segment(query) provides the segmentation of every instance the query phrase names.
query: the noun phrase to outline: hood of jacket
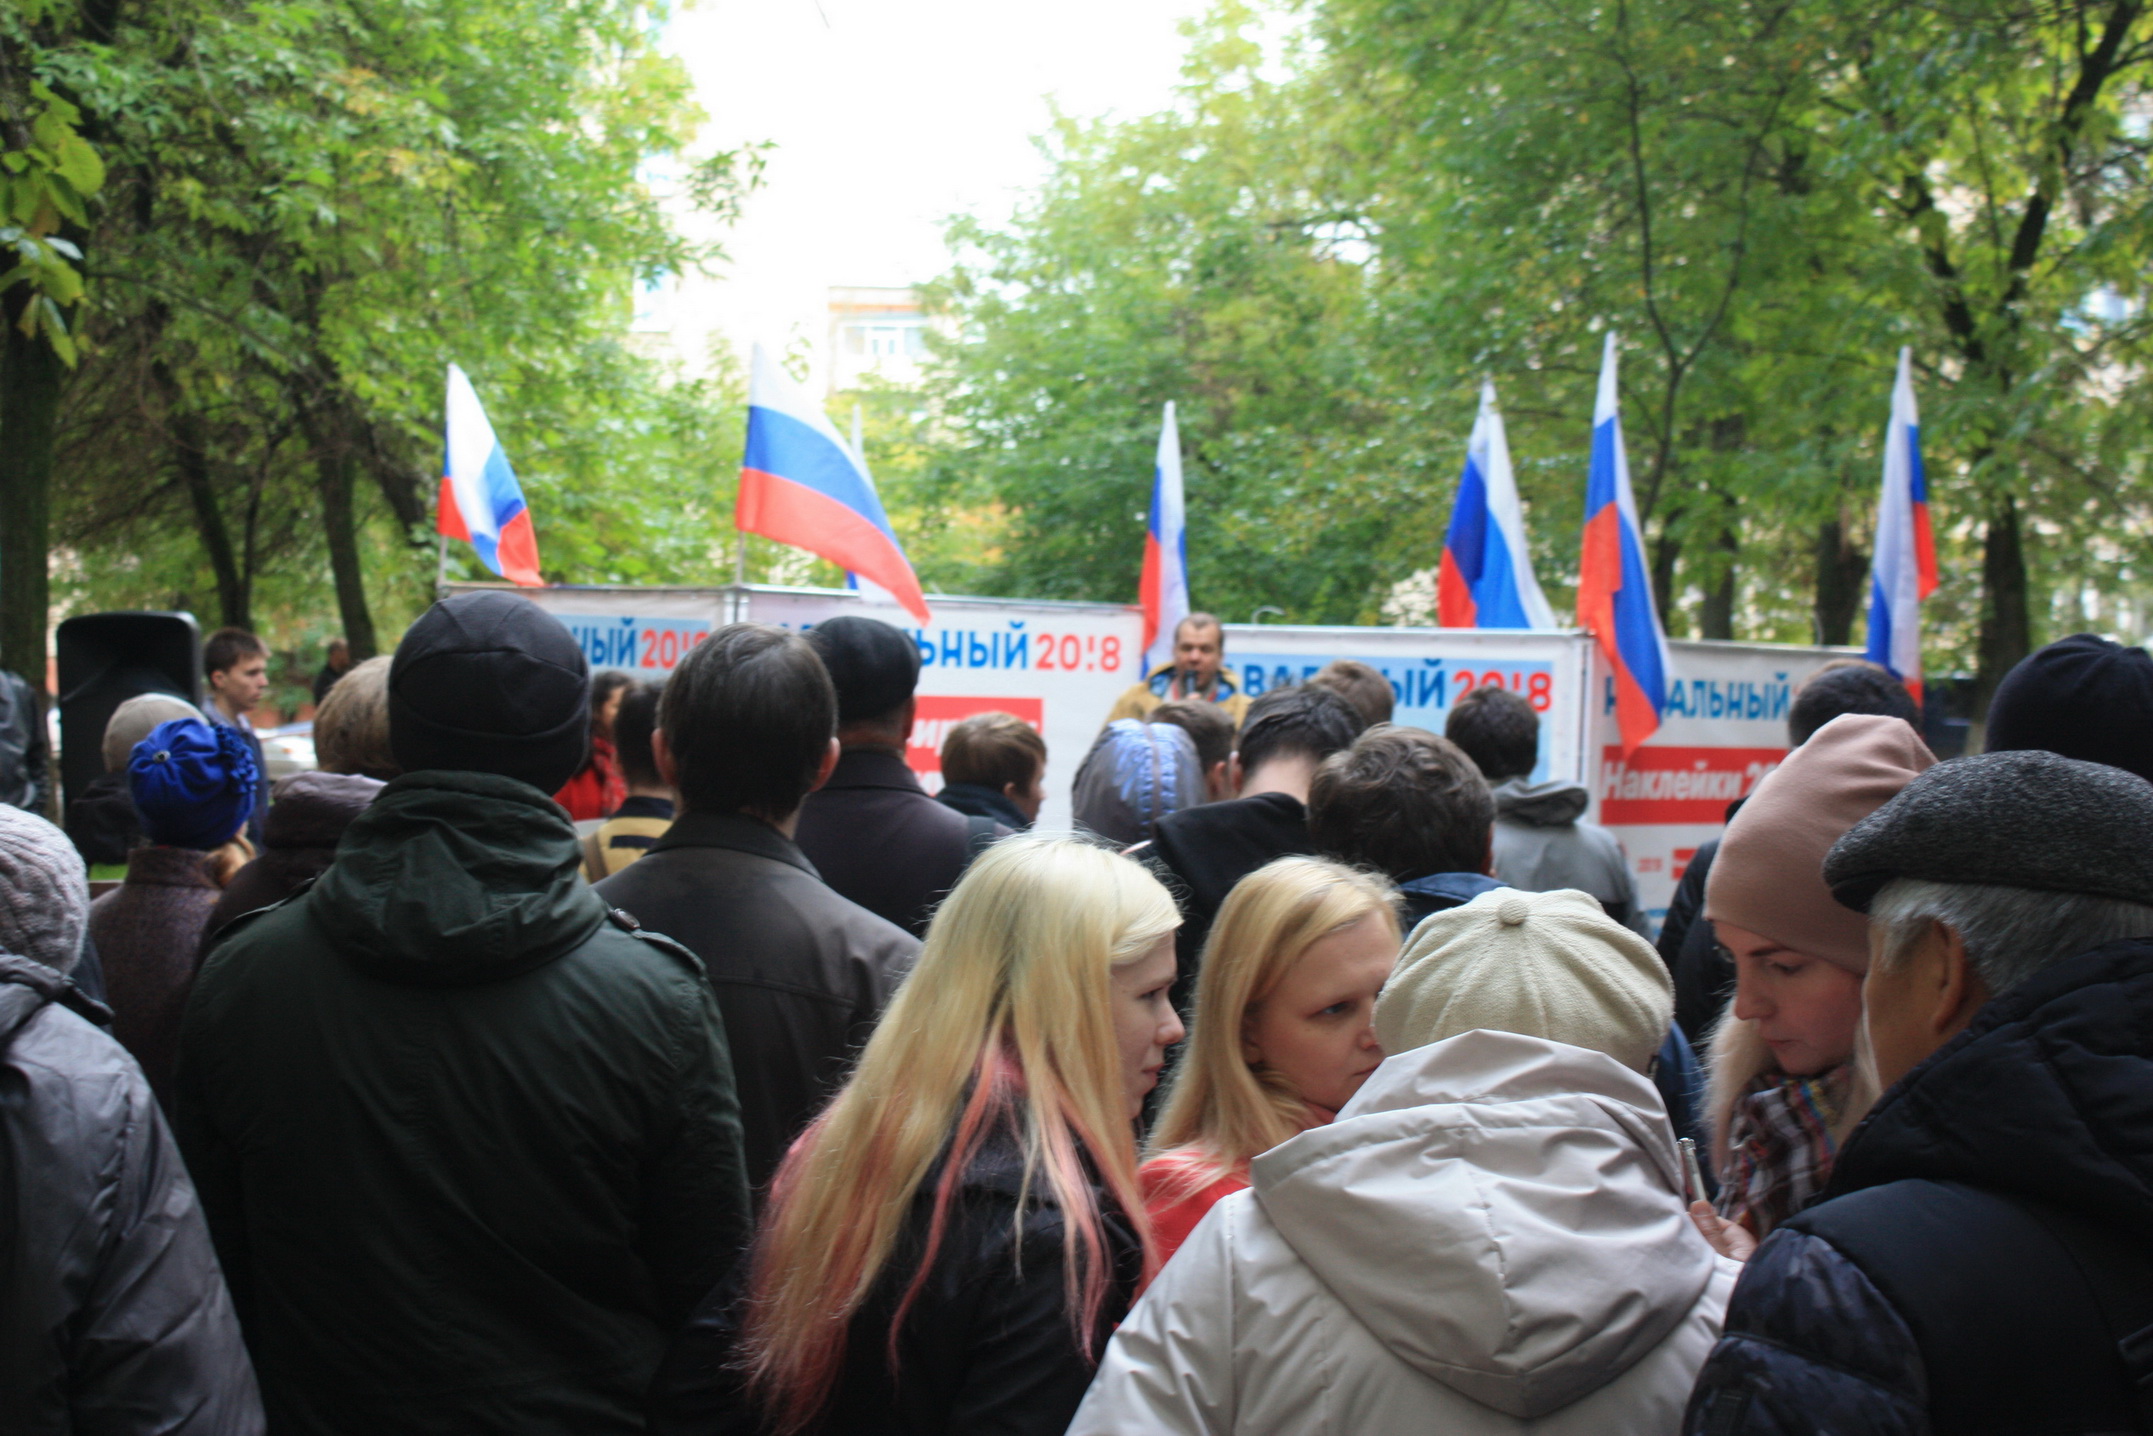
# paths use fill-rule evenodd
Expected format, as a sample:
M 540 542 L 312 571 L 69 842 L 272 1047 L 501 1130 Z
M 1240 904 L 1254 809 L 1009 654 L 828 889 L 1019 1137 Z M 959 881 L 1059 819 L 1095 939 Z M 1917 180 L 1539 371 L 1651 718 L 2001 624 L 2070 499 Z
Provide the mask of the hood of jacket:
M 1557 827 L 1574 825 L 1589 807 L 1590 793 L 1585 786 L 1566 779 L 1552 779 L 1536 784 L 1521 778 L 1513 778 L 1495 786 L 1492 791 L 1498 818 L 1509 818 L 1532 826 Z
M 403 776 L 384 786 L 370 806 L 349 824 L 334 862 L 305 897 L 336 949 L 363 971 L 382 980 L 426 986 L 457 986 L 504 979 L 539 967 L 584 943 L 606 919 L 607 905 L 581 878 L 581 844 L 567 813 L 543 793 L 515 779 L 490 774 L 428 770 Z
M 1529 1420 L 1559 1410 L 1630 1370 L 1684 1320 L 1713 1277 L 1716 1260 L 1685 1214 L 1676 1146 L 1660 1100 L 1650 1081 L 1602 1054 L 1522 1034 L 1477 1030 L 1388 1058 L 1333 1123 L 1290 1139 L 1251 1163 L 1255 1197 L 1284 1240 L 1373 1336 L 1413 1368 L 1498 1411 Z
M 1957 1182 L 2048 1203 L 2118 1230 L 2141 1234 L 2153 1229 L 2153 940 L 2131 939 L 2108 944 L 2050 966 L 1981 1008 L 1967 1028 L 1887 1091 L 1849 1138 L 1837 1158 L 1826 1198 L 1907 1178 Z
M 263 823 L 263 845 L 268 848 L 335 848 L 345 830 L 383 788 L 383 782 L 362 776 L 309 770 L 288 776 L 273 785 L 271 806 Z
M 0 953 L 0 1052 L 4 1052 L 16 1034 L 47 1005 L 58 1002 L 99 1027 L 110 1027 L 112 1014 L 109 1007 L 84 993 L 68 976 L 35 961 L 12 954 Z

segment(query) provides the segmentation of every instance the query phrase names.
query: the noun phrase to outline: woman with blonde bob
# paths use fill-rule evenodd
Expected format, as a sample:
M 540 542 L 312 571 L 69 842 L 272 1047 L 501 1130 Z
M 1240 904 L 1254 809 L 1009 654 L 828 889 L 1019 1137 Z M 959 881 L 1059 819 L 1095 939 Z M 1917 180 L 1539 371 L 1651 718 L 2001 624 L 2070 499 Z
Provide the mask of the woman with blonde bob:
M 1393 888 L 1380 877 L 1320 859 L 1287 856 L 1243 878 L 1230 892 L 1209 935 L 1200 966 L 1193 1037 L 1179 1065 L 1140 1177 L 1161 1260 L 1171 1256 L 1216 1201 L 1249 1185 L 1249 1160 L 1302 1131 L 1329 1123 L 1385 1057 L 1372 1029 L 1375 1002 L 1396 961 L 1401 942 Z
M 652 1390 L 652 1432 L 1061 1432 L 1077 1407 L 1105 1341 L 1156 1264 L 1138 1193 L 1133 1123 L 1182 1027 L 1169 1001 L 1178 913 L 1166 891 L 1141 865 L 1078 839 L 1027 836 L 1006 839 L 977 858 L 935 916 L 918 959 L 841 1091 L 794 1145 L 777 1174 L 743 1280 L 705 1303 L 671 1352 Z

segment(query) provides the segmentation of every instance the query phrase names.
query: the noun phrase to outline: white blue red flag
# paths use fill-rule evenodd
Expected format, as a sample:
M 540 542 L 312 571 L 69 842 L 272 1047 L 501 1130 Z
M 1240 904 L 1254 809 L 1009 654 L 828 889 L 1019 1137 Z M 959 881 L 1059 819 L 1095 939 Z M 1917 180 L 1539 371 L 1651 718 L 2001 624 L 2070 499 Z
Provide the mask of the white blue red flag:
M 1175 631 L 1191 611 L 1186 569 L 1185 504 L 1175 405 L 1167 401 L 1155 464 L 1155 480 L 1145 542 L 1139 592 L 1144 616 L 1144 673 L 1172 661 Z
M 1615 707 L 1622 753 L 1625 759 L 1648 740 L 1661 723 L 1670 668 L 1666 643 L 1654 602 L 1619 420 L 1615 336 L 1611 331 L 1606 338 L 1594 416 L 1577 605 L 1577 623 L 1593 634 L 1612 671 Z
M 466 373 L 452 363 L 448 370 L 446 413 L 446 465 L 438 503 L 437 532 L 449 538 L 470 543 L 488 569 L 520 585 L 540 586 L 539 559 L 532 521 L 515 474 Z
M 1920 645 L 1920 605 L 1938 585 L 1938 567 L 1919 446 L 1919 424 L 1910 371 L 1910 349 L 1901 348 L 1884 451 L 1883 480 L 1873 558 L 1866 658 L 1888 669 L 1903 682 L 1918 705 L 1923 691 Z
M 736 518 L 737 527 L 814 553 L 884 590 L 924 625 L 930 614 L 919 583 L 886 515 L 869 473 L 817 404 L 756 345 L 752 359 L 749 415 Z
M 1556 622 L 1532 569 L 1504 424 L 1497 406 L 1494 385 L 1484 381 L 1478 416 L 1470 435 L 1464 469 L 1447 531 L 1438 576 L 1438 623 L 1445 627 L 1470 628 L 1554 629 Z

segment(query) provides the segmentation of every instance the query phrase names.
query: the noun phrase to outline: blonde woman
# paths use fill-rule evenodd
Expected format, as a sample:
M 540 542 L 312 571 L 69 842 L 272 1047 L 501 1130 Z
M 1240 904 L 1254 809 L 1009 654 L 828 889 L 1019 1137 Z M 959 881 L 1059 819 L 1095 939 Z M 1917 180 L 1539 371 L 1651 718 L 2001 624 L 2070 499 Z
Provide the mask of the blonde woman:
M 1321 859 L 1287 856 L 1251 873 L 1231 890 L 1211 931 L 1200 968 L 1193 1040 L 1183 1057 L 1141 1173 L 1145 1201 L 1162 1262 L 1178 1247 L 1215 1202 L 1249 1185 L 1249 1159 L 1302 1131 L 1329 1123 L 1384 1058 L 1372 1028 L 1375 1001 L 1396 962 L 1401 942 L 1392 889 L 1384 879 Z
M 1024 836 L 997 843 L 974 862 L 935 916 L 918 959 L 863 1052 L 853 1077 L 793 1147 L 777 1173 L 739 1294 L 721 1290 L 690 1323 L 661 1370 L 651 1396 L 653 1433 L 944 1432 L 1061 1433 L 1077 1407 L 1104 1342 L 1156 1265 L 1138 1194 L 1133 1122 L 1182 1026 L 1169 1001 L 1178 915 L 1168 894 L 1139 864 L 1077 839 Z
M 1824 856 L 1841 836 L 1936 762 L 1911 726 L 1898 717 L 1849 714 L 1829 721 L 1763 780 L 1730 824 L 1707 880 L 1704 913 L 1737 970 L 1736 992 L 1712 1038 L 1708 1103 L 1712 1153 L 1720 1183 L 1716 1212 L 1697 1210 L 1700 1227 L 1723 1253 L 1740 1256 L 1825 1190 L 1839 1147 L 1874 1098 L 1855 1061 L 1869 951 L 1867 918 L 1835 902 L 1821 875 Z

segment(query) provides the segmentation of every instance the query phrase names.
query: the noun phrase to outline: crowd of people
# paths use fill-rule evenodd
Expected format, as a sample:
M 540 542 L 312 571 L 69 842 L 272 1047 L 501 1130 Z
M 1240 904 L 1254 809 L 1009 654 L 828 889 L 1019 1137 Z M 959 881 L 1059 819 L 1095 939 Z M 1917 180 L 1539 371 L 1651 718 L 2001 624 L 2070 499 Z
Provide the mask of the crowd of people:
M 149 694 L 120 705 L 69 831 L 0 805 L 0 1428 L 12 1433 L 987 1433 L 1230 1432 L 2105 1433 L 2153 1428 L 2153 656 L 2082 634 L 2035 653 L 1998 689 L 1984 754 L 1938 762 L 1907 691 L 1880 668 L 1842 660 L 1805 679 L 1789 716 L 1790 750 L 1695 857 L 1657 931 L 1583 786 L 1544 779 L 1532 704 L 1493 684 L 1455 703 L 1442 734 L 1396 724 L 1382 675 L 1353 662 L 1250 696 L 1233 680 L 1219 623 L 1199 614 L 1107 719 L 1070 793 L 1078 832 L 1038 832 L 1049 755 L 1036 727 L 1002 712 L 953 723 L 932 795 L 907 763 L 921 659 L 902 631 L 854 616 L 796 631 L 734 623 L 691 649 L 663 685 L 592 671 L 567 628 L 520 596 L 486 590 L 435 603 L 385 659 L 330 661 L 314 726 L 319 769 L 270 783 L 244 715 L 261 698 L 266 649 L 234 631 L 207 644 L 207 706 Z M 87 844 L 119 844 L 127 878 L 91 903 Z

